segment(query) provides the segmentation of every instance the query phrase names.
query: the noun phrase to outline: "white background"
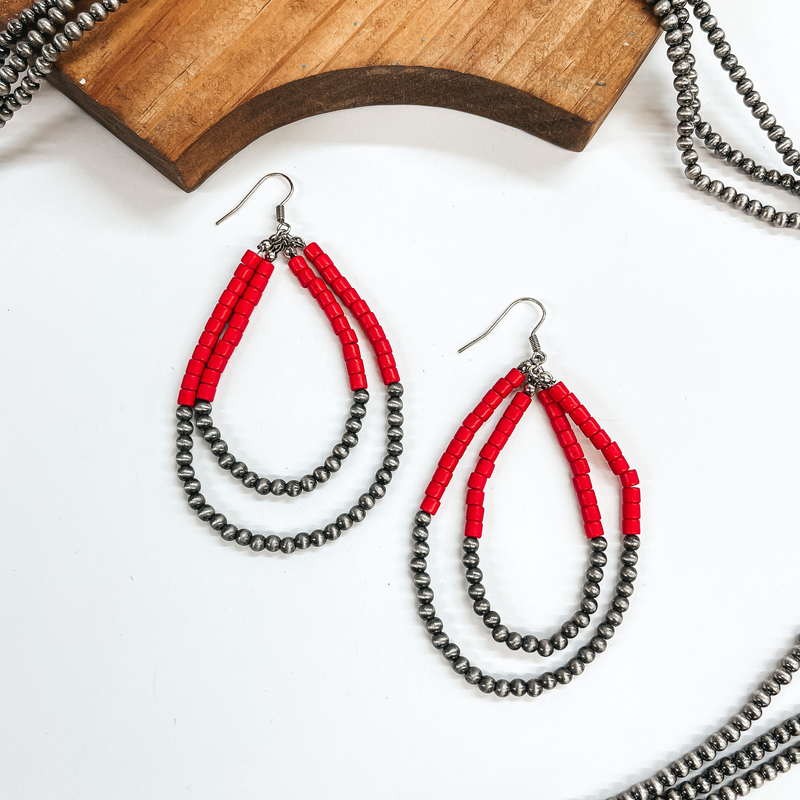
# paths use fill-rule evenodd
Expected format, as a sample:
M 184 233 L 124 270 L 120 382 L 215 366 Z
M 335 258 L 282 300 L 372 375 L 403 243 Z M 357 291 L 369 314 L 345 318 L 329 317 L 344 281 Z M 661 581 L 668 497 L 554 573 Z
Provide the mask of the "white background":
M 0 795 L 15 800 L 99 798 L 405 798 L 519 796 L 552 800 L 602 798 L 648 776 L 725 723 L 788 648 L 798 629 L 798 295 L 797 232 L 775 230 L 690 190 L 676 153 L 673 79 L 660 43 L 586 152 L 575 155 L 488 120 L 429 108 L 368 108 L 316 117 L 271 133 L 242 152 L 192 195 L 182 193 L 53 90 L 47 89 L 0 134 L 2 434 Z M 573 684 L 534 700 L 483 696 L 449 669 L 419 622 L 408 572 L 411 520 L 438 458 L 456 427 L 493 381 L 524 357 L 536 310 L 519 307 L 490 339 L 459 357 L 456 352 L 516 297 L 533 294 L 550 312 L 540 334 L 552 371 L 572 388 L 618 442 L 643 479 L 644 536 L 632 610 L 608 651 Z M 241 213 L 217 229 L 213 224 L 262 174 L 287 171 L 298 187 L 287 213 L 299 236 L 318 241 L 370 302 L 394 345 L 406 389 L 406 454 L 389 494 L 365 522 L 332 544 L 288 557 L 254 553 L 221 541 L 188 510 L 174 467 L 174 400 L 188 358 L 215 300 L 245 250 L 271 231 L 282 184 L 268 183 Z M 281 265 L 218 392 L 214 415 L 233 451 L 262 473 L 301 475 L 320 461 L 340 431 L 347 407 L 346 381 L 328 323 Z M 525 633 L 548 634 L 576 607 L 586 554 L 565 465 L 537 408 L 531 410 L 501 458 L 487 503 L 490 526 L 481 551 L 489 596 L 507 623 Z M 263 532 L 311 530 L 346 508 L 371 479 L 382 448 L 382 394 L 372 367 L 373 401 L 361 444 L 334 482 L 294 503 L 252 497 L 217 468 L 198 443 L 196 465 L 208 499 L 235 521 Z M 431 565 L 438 613 L 469 659 L 496 676 L 531 675 L 558 665 L 495 645 L 469 608 L 459 559 L 463 487 L 470 464 L 464 464 L 432 529 Z M 793 51 L 785 46 L 800 17 L 789 0 L 758 5 L 732 0 L 715 9 L 757 87 L 790 133 L 800 130 Z M 764 164 L 783 166 L 697 36 L 704 110 L 715 129 Z M 800 200 L 763 188 L 705 156 L 711 174 L 787 211 L 800 211 Z M 769 725 L 798 710 L 796 685 L 764 713 Z M 613 535 L 616 504 L 613 486 L 597 463 L 605 517 Z M 758 792 L 764 799 L 797 797 L 800 774 Z

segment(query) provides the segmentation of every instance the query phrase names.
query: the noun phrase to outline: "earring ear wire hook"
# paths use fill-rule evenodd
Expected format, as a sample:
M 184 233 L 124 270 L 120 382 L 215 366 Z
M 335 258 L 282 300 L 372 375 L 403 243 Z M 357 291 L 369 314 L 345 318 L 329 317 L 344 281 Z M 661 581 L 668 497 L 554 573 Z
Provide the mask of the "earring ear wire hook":
M 476 344 L 485 338 L 490 334 L 512 309 L 516 305 L 523 302 L 531 302 L 538 306 L 541 310 L 542 314 L 541 318 L 532 331 L 529 338 L 534 351 L 538 351 L 538 340 L 536 333 L 546 319 L 546 310 L 542 303 L 536 299 L 531 297 L 523 297 L 512 302 L 492 324 L 485 332 L 458 350 L 459 354 Z
M 288 183 L 290 188 L 289 192 L 286 196 L 276 207 L 276 219 L 279 224 L 285 224 L 285 212 L 284 207 L 294 193 L 294 187 L 293 183 L 289 177 L 283 173 L 275 172 L 277 173 L 270 173 L 261 178 L 238 205 L 217 221 L 215 224 L 219 225 L 233 215 L 238 212 L 256 191 L 267 179 L 275 177 L 283 178 Z

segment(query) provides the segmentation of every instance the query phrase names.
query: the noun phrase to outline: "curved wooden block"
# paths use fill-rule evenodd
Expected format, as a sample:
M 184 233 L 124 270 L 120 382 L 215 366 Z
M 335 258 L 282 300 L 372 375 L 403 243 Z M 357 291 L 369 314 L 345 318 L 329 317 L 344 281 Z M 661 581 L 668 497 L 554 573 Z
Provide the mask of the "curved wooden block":
M 132 0 L 58 63 L 52 82 L 180 187 L 190 191 L 251 141 L 282 125 L 319 113 L 376 104 L 409 104 L 445 107 L 484 116 L 519 128 L 571 150 L 583 150 L 658 37 L 659 29 L 648 6 L 638 0 L 405 0 Z M 9 18 L 28 3 L 23 0 L 0 0 L 0 18 Z

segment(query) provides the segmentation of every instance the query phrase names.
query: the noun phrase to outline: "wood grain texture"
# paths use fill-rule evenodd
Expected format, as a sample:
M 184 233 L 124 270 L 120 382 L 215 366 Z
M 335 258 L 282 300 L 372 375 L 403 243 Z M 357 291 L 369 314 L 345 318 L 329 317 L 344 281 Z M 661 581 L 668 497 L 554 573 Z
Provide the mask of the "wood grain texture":
M 660 34 L 649 6 L 638 0 L 337 0 L 132 0 L 60 61 L 51 81 L 179 186 L 191 191 L 235 153 L 261 135 L 287 123 L 329 111 L 379 104 L 409 104 L 445 107 L 484 116 L 521 129 L 574 151 L 584 149 Z M 0 0 L 0 19 L 8 19 L 28 3 L 24 0 Z

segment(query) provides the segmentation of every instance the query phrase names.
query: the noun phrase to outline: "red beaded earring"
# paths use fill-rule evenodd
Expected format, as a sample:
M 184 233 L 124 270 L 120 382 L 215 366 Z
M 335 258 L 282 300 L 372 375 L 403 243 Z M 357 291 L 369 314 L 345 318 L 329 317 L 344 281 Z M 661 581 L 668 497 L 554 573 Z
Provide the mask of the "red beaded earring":
M 637 573 L 640 526 L 640 481 L 618 447 L 568 388 L 542 368 L 546 358 L 536 334 L 546 315 L 543 305 L 535 298 L 522 298 L 511 304 L 486 332 L 464 347 L 459 353 L 486 337 L 516 304 L 527 301 L 538 305 L 543 316 L 530 336 L 532 355 L 495 384 L 464 420 L 440 460 L 415 518 L 413 555 L 411 567 L 420 605 L 419 612 L 436 648 L 440 649 L 455 671 L 486 694 L 538 696 L 542 691 L 571 681 L 606 648 L 628 607 Z M 542 638 L 509 630 L 488 601 L 477 550 L 485 527 L 485 488 L 495 469 L 495 461 L 535 396 L 542 406 L 566 458 L 582 516 L 584 532 L 590 543 L 590 561 L 579 609 L 554 635 Z M 496 679 L 473 666 L 444 632 L 443 623 L 432 604 L 434 594 L 426 560 L 430 551 L 429 528 L 456 468 L 476 434 L 513 392 L 513 397 L 481 450 L 467 486 L 463 557 L 470 601 L 495 641 L 505 643 L 508 648 L 547 657 L 567 647 L 571 639 L 576 638 L 598 608 L 597 599 L 606 564 L 606 541 L 599 507 L 590 476 L 590 468 L 572 424 L 602 455 L 621 485 L 623 551 L 621 556 L 620 577 L 611 606 L 593 637 L 564 665 L 533 678 Z
M 306 244 L 301 238 L 291 235 L 291 227 L 286 223 L 284 206 L 295 190 L 290 179 L 281 173 L 271 173 L 260 180 L 239 205 L 216 224 L 238 211 L 265 180 L 272 177 L 283 177 L 291 187 L 288 195 L 276 209 L 277 232 L 259 244 L 256 252 L 248 250 L 213 310 L 187 366 L 178 397 L 177 469 L 191 508 L 227 541 L 234 541 L 253 550 L 290 553 L 340 538 L 340 534 L 362 520 L 384 494 L 402 455 L 403 391 L 391 346 L 379 322 L 366 303 L 316 243 Z M 286 256 L 292 273 L 317 302 L 339 339 L 353 397 L 344 433 L 325 462 L 299 479 L 263 478 L 232 454 L 211 417 L 212 405 L 223 372 L 242 336 L 274 270 L 273 262 L 281 252 Z M 358 337 L 342 308 L 344 304 L 367 339 L 374 354 L 387 392 L 387 452 L 372 484 L 352 508 L 312 532 L 286 536 L 256 534 L 228 522 L 227 517 L 206 502 L 192 466 L 193 431 L 197 427 L 221 467 L 258 494 L 295 498 L 328 481 L 358 442 L 369 396 Z M 302 250 L 317 272 L 297 251 Z

